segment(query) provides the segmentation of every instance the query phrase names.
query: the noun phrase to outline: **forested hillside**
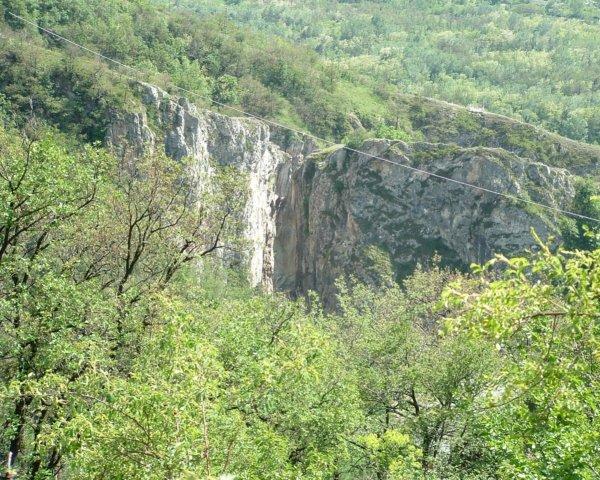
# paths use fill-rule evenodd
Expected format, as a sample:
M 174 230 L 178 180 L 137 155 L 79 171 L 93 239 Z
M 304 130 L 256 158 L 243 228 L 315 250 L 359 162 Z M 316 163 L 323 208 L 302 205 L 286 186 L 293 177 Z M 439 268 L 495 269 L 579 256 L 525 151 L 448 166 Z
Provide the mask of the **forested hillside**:
M 0 477 L 12 480 L 555 480 L 598 479 L 600 468 L 600 176 L 598 65 L 598 5 L 588 1 L 293 2 L 118 0 L 3 0 L 0 26 Z M 234 117 L 227 104 L 348 145 L 328 146 L 258 119 Z M 512 118 L 446 103 L 443 99 L 509 114 Z M 118 65 L 71 42 L 127 65 Z
M 120 74 L 159 84 L 165 88 L 172 84 L 197 93 L 193 100 L 201 105 L 212 105 L 211 100 L 247 109 L 253 113 L 282 121 L 327 137 L 340 139 L 352 131 L 347 115 L 354 111 L 371 129 L 388 114 L 385 102 L 350 72 L 344 73 L 312 52 L 281 40 L 245 29 L 219 16 L 194 15 L 188 11 L 157 8 L 152 1 L 120 0 L 18 2 L 4 0 L 5 8 L 79 42 L 109 57 L 147 72 L 144 76 L 127 69 L 117 70 Z M 8 106 L 24 116 L 34 110 L 38 116 L 46 116 L 68 128 L 76 126 L 90 141 L 103 138 L 103 123 L 107 109 L 119 106 L 130 107 L 125 78 L 106 72 L 107 67 L 92 56 L 84 54 L 48 35 L 39 35 L 35 28 L 5 13 L 3 18 L 1 64 L 4 73 L 0 85 Z
M 336 0 L 280 1 L 180 0 L 165 2 L 203 13 L 219 13 L 240 23 L 305 45 L 336 62 L 339 70 L 367 78 L 373 87 L 384 96 L 396 91 L 434 97 L 507 115 L 537 124 L 571 138 L 600 144 L 600 59 L 598 49 L 600 5 L 594 0 L 507 1 L 471 0 L 458 2 L 450 0 L 399 0 L 341 1 Z
M 398 94 L 424 95 L 511 116 L 577 140 L 600 143 L 599 79 L 597 39 L 600 34 L 597 3 L 584 1 L 512 2 L 417 2 L 385 1 L 238 2 L 188 0 L 172 2 L 162 0 L 142 1 L 42 2 L 5 0 L 5 4 L 15 12 L 93 48 L 112 58 L 156 75 L 154 81 L 168 81 L 219 102 L 236 105 L 256 114 L 280 120 L 338 140 L 350 137 L 357 125 L 347 118 L 352 111 L 367 129 L 377 132 L 382 123 L 397 127 L 398 105 L 404 102 Z M 52 56 L 39 51 L 30 59 L 35 62 L 41 90 L 52 74 Z M 94 68 L 74 64 L 71 75 L 81 76 L 79 90 L 84 90 Z M 39 108 L 56 109 L 63 99 L 52 101 L 41 96 Z M 9 25 L 18 26 L 23 22 L 4 16 Z

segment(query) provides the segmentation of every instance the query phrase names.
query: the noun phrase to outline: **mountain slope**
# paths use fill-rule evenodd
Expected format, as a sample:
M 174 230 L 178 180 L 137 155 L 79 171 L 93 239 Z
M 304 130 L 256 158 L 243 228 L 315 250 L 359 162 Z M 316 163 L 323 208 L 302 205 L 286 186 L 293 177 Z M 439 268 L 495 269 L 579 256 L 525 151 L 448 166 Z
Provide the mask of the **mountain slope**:
M 3 74 L 0 80 L 0 91 L 12 113 L 21 119 L 33 113 L 84 137 L 86 141 L 102 140 L 106 129 L 106 111 L 113 107 L 129 108 L 135 100 L 129 92 L 123 76 L 156 83 L 166 88 L 174 85 L 196 93 L 195 102 L 207 106 L 230 105 L 332 138 L 341 138 L 352 130 L 347 118 L 350 111 L 358 114 L 365 125 L 381 120 L 388 113 L 385 101 L 348 72 L 342 72 L 307 49 L 239 27 L 221 17 L 200 16 L 189 12 L 159 8 L 148 0 L 95 0 L 87 2 L 58 1 L 41 3 L 3 0 L 4 16 L 0 18 L 0 64 Z M 110 64 L 111 69 L 92 55 L 64 42 L 7 13 L 12 12 L 113 59 L 139 69 L 137 72 Z
M 465 1 L 445 0 L 364 0 L 358 1 L 336 0 L 283 1 L 243 0 L 180 0 L 169 4 L 182 6 L 203 14 L 219 12 L 238 23 L 308 46 L 348 70 L 367 78 L 382 91 L 409 93 L 439 98 L 465 105 L 474 105 L 530 122 L 574 139 L 600 143 L 600 51 L 597 39 L 600 35 L 600 6 L 597 1 L 575 0 L 469 0 Z M 154 0 L 164 4 L 166 0 Z

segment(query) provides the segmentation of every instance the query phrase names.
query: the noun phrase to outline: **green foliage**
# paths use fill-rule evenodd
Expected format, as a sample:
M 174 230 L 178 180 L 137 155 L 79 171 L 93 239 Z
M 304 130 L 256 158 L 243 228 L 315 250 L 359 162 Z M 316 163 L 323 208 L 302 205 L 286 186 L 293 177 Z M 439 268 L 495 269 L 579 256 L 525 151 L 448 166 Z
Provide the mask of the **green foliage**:
M 434 266 L 429 272 L 420 268 L 400 286 L 395 285 L 374 289 L 355 283 L 339 284 L 341 313 L 333 319 L 338 336 L 346 347 L 346 363 L 357 371 L 358 384 L 367 414 L 363 428 L 366 432 L 367 448 L 361 452 L 365 463 L 360 466 L 379 478 L 413 478 L 419 470 L 446 478 L 454 460 L 455 449 L 462 449 L 461 439 L 476 428 L 477 422 L 473 419 L 481 394 L 487 389 L 496 364 L 496 352 L 486 341 L 470 340 L 457 335 L 439 336 L 444 317 L 449 311 L 438 310 L 438 303 L 442 290 L 457 275 Z M 394 477 L 393 469 L 405 472 L 406 477 Z M 417 470 L 414 464 L 419 458 L 421 466 Z
M 459 284 L 447 299 L 458 303 L 465 312 L 449 323 L 451 328 L 478 338 L 486 338 L 494 342 L 505 359 L 497 388 L 490 392 L 488 400 L 489 417 L 484 418 L 483 438 L 491 451 L 498 459 L 498 475 L 502 478 L 550 478 L 583 479 L 593 478 L 599 467 L 598 458 L 599 404 L 598 388 L 600 383 L 598 328 L 600 311 L 598 297 L 600 287 L 599 250 L 554 253 L 541 244 L 541 250 L 531 258 L 499 258 L 493 263 L 501 263 L 506 269 L 500 279 L 490 281 L 483 276 L 477 288 L 481 293 L 468 296 Z
M 140 160 L 134 167 L 126 163 L 119 165 L 104 151 L 92 148 L 67 149 L 59 135 L 37 131 L 32 124 L 29 136 L 20 137 L 16 132 L 0 130 L 0 307 L 0 410 L 4 427 L 0 437 L 0 450 L 12 452 L 19 474 L 32 478 L 46 478 L 62 470 L 69 449 L 65 430 L 78 412 L 82 401 L 90 395 L 101 396 L 107 378 L 122 378 L 130 372 L 143 335 L 155 317 L 152 298 L 167 287 L 184 265 L 223 247 L 236 231 L 234 217 L 243 196 L 242 177 L 223 173 L 216 179 L 215 188 L 198 198 L 194 176 L 182 180 L 185 165 L 159 156 Z M 197 202 L 208 202 L 203 209 Z
M 388 477 L 392 480 L 405 480 L 422 478 L 420 458 L 421 454 L 420 450 L 411 443 L 409 436 L 394 430 L 388 430 L 379 437 L 373 434 L 366 435 L 362 440 L 370 460 L 374 465 L 377 471 L 388 473 Z
M 65 132 L 83 135 L 88 141 L 104 140 L 108 119 L 107 111 L 111 108 L 123 106 L 132 95 L 122 78 L 115 79 L 114 74 L 98 75 L 106 70 L 101 64 L 58 55 L 54 52 L 42 49 L 37 42 L 29 43 L 24 37 L 12 36 L 0 46 L 0 64 L 4 74 L 0 85 L 5 99 L 3 108 L 22 125 L 28 119 L 34 116 L 50 119 Z
M 62 242 L 62 229 L 66 224 L 77 221 L 94 200 L 109 163 L 101 152 L 86 149 L 73 156 L 50 136 L 45 136 L 39 141 L 16 137 L 14 132 L 1 131 L 0 170 L 0 289 L 4 293 L 0 305 L 0 346 L 1 368 L 0 405 L 4 426 L 0 441 L 2 451 L 12 451 L 20 471 L 29 471 L 34 475 L 42 469 L 42 462 L 47 458 L 51 469 L 57 466 L 53 459 L 58 447 L 45 440 L 53 435 L 69 409 L 72 396 L 81 386 L 85 372 L 100 363 L 110 361 L 109 345 L 103 337 L 112 333 L 105 315 L 112 308 L 100 290 L 89 283 L 81 283 L 66 272 L 70 259 L 52 251 L 51 244 Z
M 27 0 L 17 4 L 4 0 L 6 8 L 120 62 L 133 66 L 145 73 L 141 74 L 101 62 L 46 34 L 42 34 L 23 22 L 5 14 L 11 28 L 2 29 L 7 40 L 0 47 L 0 65 L 4 73 L 0 87 L 19 120 L 34 114 L 49 120 L 66 130 L 84 135 L 87 140 L 103 140 L 111 110 L 135 108 L 135 100 L 127 83 L 130 78 L 155 83 L 169 90 L 171 83 L 194 93 L 194 102 L 211 107 L 211 101 L 243 107 L 253 113 L 279 119 L 322 135 L 341 138 L 346 131 L 345 118 L 354 107 L 352 93 L 342 88 L 337 69 L 321 60 L 310 50 L 238 27 L 218 15 L 203 16 L 147 1 L 96 0 L 89 2 L 55 0 L 41 4 L 34 0 Z M 371 101 L 375 96 L 367 88 L 363 97 Z M 347 84 L 359 88 L 361 81 L 355 78 Z M 371 103 L 364 110 L 373 109 Z
M 375 130 L 376 137 L 394 140 L 400 140 L 406 142 L 412 141 L 411 135 L 400 129 L 386 125 L 382 124 Z
M 75 478 L 96 478 L 100 474 L 115 478 L 216 478 L 229 473 L 241 478 L 322 478 L 346 453 L 341 434 L 349 434 L 356 411 L 355 393 L 336 355 L 335 345 L 302 312 L 301 306 L 285 303 L 276 299 L 246 297 L 238 301 L 221 296 L 218 302 L 209 301 L 201 291 L 193 295 L 194 303 L 169 298 L 157 299 L 161 309 L 160 323 L 148 331 L 141 345 L 143 353 L 134 364 L 127 378 L 105 378 L 103 400 L 86 399 L 90 409 L 84 409 L 71 425 L 77 453 L 72 472 Z
M 598 240 L 598 233 L 600 233 L 600 224 L 591 220 L 576 218 L 567 218 L 562 220 L 561 227 L 561 232 L 564 240 L 565 248 L 574 249 L 592 250 L 600 247 Z M 570 207 L 573 212 L 592 218 L 600 218 L 600 189 L 595 181 L 589 180 L 579 182 L 576 186 L 576 191 Z
M 350 148 L 355 150 L 360 149 L 365 141 L 373 136 L 371 132 L 365 131 L 356 131 L 345 136 L 343 140 L 344 144 Z
M 341 71 L 369 79 L 374 89 L 385 90 L 398 85 L 400 92 L 437 98 L 519 118 L 575 139 L 599 143 L 599 105 L 597 43 L 599 11 L 596 2 L 574 1 L 533 2 L 522 0 L 503 2 L 479 0 L 459 2 L 449 0 L 423 1 L 398 0 L 390 1 L 360 1 L 314 0 L 279 4 L 251 1 L 238 2 L 183 0 L 176 4 L 203 14 L 218 12 L 225 13 L 239 23 L 306 45 L 337 63 Z
M 239 94 L 236 78 L 230 75 L 223 75 L 216 80 L 214 87 L 213 98 L 218 102 L 228 104 L 235 104 L 238 102 Z

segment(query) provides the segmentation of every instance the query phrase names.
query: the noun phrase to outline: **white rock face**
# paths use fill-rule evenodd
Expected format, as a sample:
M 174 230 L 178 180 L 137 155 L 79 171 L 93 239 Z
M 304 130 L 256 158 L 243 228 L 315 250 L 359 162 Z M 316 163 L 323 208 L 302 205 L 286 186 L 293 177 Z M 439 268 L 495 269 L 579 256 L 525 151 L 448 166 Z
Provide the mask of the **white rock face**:
M 202 110 L 184 99 L 174 99 L 156 87 L 143 84 L 142 98 L 146 106 L 146 112 L 142 114 L 115 115 L 108 133 L 107 143 L 115 150 L 122 152 L 124 148 L 131 148 L 136 155 L 161 147 L 157 144 L 161 141 L 166 154 L 176 159 L 192 157 L 194 173 L 210 179 L 212 161 L 221 165 L 234 165 L 249 176 L 249 195 L 244 214 L 245 236 L 250 246 L 248 258 L 250 282 L 254 285 L 261 285 L 268 290 L 272 289 L 273 270 L 274 266 L 273 241 L 275 237 L 275 209 L 280 197 L 280 189 L 288 188 L 286 184 L 278 182 L 278 172 L 284 166 L 289 166 L 292 157 L 271 141 L 269 126 L 251 119 L 227 117 L 207 110 Z M 159 139 L 148 126 L 149 116 L 153 116 L 158 128 L 164 133 L 164 139 Z

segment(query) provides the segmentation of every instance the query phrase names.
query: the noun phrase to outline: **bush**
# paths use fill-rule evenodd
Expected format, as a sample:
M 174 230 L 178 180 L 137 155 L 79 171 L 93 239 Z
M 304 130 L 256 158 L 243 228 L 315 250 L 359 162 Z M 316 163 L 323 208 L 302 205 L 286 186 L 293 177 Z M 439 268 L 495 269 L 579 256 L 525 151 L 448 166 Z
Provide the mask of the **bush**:
M 378 138 L 383 138 L 393 140 L 400 140 L 406 142 L 410 142 L 412 139 L 411 135 L 406 132 L 402 130 L 388 125 L 382 124 L 377 128 L 375 133 Z

